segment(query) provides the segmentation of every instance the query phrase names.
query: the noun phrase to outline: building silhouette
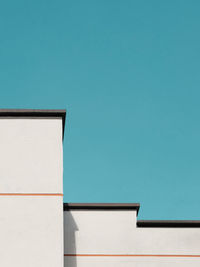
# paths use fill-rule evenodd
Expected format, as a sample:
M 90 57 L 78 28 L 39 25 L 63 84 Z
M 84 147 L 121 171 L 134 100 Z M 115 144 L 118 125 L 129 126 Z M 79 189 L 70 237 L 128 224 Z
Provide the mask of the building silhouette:
M 0 110 L 0 238 L 0 266 L 5 267 L 130 267 L 166 267 L 185 266 L 200 267 L 200 221 L 142 221 L 137 219 L 140 205 L 136 203 L 63 203 L 63 142 L 66 114 L 65 110 L 14 110 Z

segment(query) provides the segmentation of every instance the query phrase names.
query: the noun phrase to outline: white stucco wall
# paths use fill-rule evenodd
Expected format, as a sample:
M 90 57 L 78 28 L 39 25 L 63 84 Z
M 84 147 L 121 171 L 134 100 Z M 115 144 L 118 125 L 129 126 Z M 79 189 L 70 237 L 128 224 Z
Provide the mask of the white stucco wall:
M 62 192 L 63 177 L 62 176 L 63 171 L 62 160 L 62 119 L 56 118 L 35 118 L 31 119 L 27 118 L 6 119 L 0 118 L 0 192 L 3 193 L 12 192 L 47 193 Z
M 62 195 L 63 191 L 62 180 L 63 165 L 62 160 L 62 118 L 0 118 L 0 266 L 5 267 L 48 267 L 63 266 L 63 200 Z
M 185 255 L 200 255 L 200 228 L 136 228 L 136 211 L 90 211 L 84 210 L 80 211 L 74 210 L 64 212 L 65 263 L 65 267 L 96 267 L 101 266 L 108 267 L 137 266 L 139 267 L 154 266 L 158 267 L 163 266 L 191 266 L 195 267 L 200 266 L 200 257 L 185 257 Z M 177 255 L 177 257 L 168 257 L 168 255 Z M 72 254 L 79 256 L 68 256 Z

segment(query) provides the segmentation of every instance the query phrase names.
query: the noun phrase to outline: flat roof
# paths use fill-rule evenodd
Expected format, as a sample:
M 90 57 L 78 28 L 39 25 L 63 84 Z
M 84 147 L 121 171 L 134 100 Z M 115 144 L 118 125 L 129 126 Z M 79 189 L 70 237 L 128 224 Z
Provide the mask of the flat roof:
M 0 109 L 0 117 L 45 117 L 62 118 L 63 132 L 63 138 L 64 136 L 65 123 L 66 115 L 66 110 L 64 109 L 58 109 L 60 110 L 52 109 Z
M 200 227 L 200 220 L 138 220 L 137 223 L 137 227 L 150 228 L 196 228 Z
M 140 207 L 140 204 L 138 203 L 64 203 L 64 207 L 63 205 L 64 211 L 71 210 L 136 210 L 138 214 L 138 212 Z

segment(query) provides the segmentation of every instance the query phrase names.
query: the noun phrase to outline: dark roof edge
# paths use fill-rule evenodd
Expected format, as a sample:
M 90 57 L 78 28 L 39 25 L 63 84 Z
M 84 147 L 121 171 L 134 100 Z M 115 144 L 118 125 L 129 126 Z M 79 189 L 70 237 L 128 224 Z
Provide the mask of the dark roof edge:
M 138 220 L 137 223 L 137 227 L 148 228 L 196 228 L 200 227 L 200 220 Z
M 138 213 L 140 208 L 140 204 L 138 203 L 64 203 L 63 206 L 64 211 L 75 210 L 136 210 L 138 215 Z M 146 228 L 200 228 L 200 220 L 138 220 L 137 223 L 137 227 Z
M 138 203 L 64 203 L 63 207 L 64 209 L 64 211 L 71 210 L 136 210 L 138 214 L 138 212 L 140 207 L 140 204 Z
M 62 118 L 63 132 L 63 138 L 64 136 L 65 123 L 66 115 L 66 110 L 64 109 L 57 110 L 53 109 L 43 110 L 45 109 L 0 109 L 0 117 L 49 117 Z

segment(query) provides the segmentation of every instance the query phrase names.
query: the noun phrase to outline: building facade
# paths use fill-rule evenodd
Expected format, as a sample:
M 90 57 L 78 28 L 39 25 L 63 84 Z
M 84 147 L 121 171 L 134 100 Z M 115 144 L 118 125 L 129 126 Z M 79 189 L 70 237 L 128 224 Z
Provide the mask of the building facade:
M 200 266 L 200 221 L 141 221 L 137 220 L 137 214 L 139 210 L 139 204 L 107 204 L 64 204 L 64 236 L 65 244 L 64 249 L 65 267 L 130 267 L 134 266 L 139 267 L 174 267 L 179 266 L 183 267 L 190 266 L 195 267 Z
M 63 203 L 63 150 L 62 144 L 64 133 L 66 110 L 0 110 L 0 237 L 0 266 L 5 267 L 101 267 L 127 267 L 131 266 L 142 267 L 163 267 L 188 266 L 195 267 L 200 266 L 200 221 L 141 221 L 137 219 L 140 204 L 134 203 L 121 204 L 117 203 Z

